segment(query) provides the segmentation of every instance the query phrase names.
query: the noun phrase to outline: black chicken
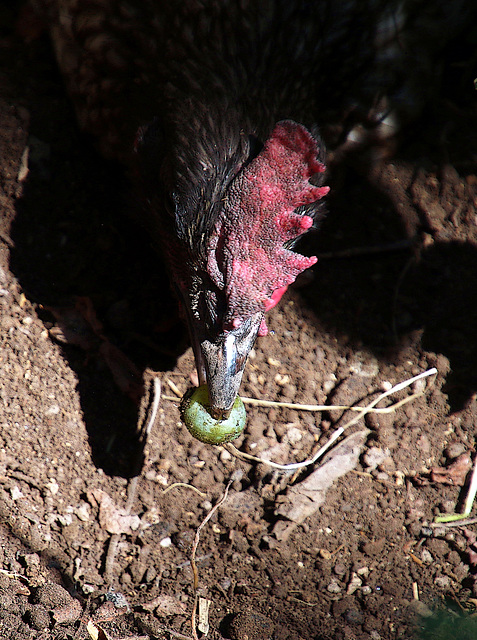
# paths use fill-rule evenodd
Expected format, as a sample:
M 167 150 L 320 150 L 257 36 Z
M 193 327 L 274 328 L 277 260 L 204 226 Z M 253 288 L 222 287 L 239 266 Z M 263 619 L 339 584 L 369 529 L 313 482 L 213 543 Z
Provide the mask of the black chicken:
M 322 185 L 324 153 L 316 123 L 330 125 L 336 140 L 344 140 L 357 122 L 376 127 L 403 112 L 412 111 L 422 96 L 423 78 L 432 65 L 432 55 L 466 18 L 471 2 L 353 0 L 35 0 L 47 17 L 56 54 L 82 128 L 95 136 L 103 153 L 127 163 L 145 202 L 152 232 L 162 251 L 188 323 L 200 379 L 208 385 L 212 410 L 218 418 L 229 410 L 238 391 L 247 357 L 257 335 L 266 334 L 264 313 L 275 305 L 297 275 L 317 261 L 291 251 L 294 239 L 311 227 L 320 215 L 321 199 L 329 190 Z M 445 20 L 446 31 L 435 27 Z

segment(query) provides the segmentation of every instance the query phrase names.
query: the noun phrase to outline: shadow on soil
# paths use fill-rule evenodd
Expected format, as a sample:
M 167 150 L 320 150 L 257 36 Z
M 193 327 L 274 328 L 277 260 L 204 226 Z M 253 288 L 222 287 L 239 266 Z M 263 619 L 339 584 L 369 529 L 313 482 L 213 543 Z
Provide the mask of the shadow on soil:
M 30 172 L 11 232 L 15 246 L 12 251 L 11 268 L 48 328 L 58 323 L 61 327 L 60 338 L 65 356 L 78 377 L 78 387 L 95 463 L 109 474 L 127 476 L 135 471 L 129 467 L 139 444 L 136 431 L 137 415 L 137 393 L 144 367 L 161 370 L 170 368 L 186 347 L 185 334 L 161 261 L 151 247 L 147 234 L 127 216 L 136 205 L 129 195 L 127 183 L 120 169 L 100 159 L 76 131 L 72 122 L 62 122 L 71 144 L 65 146 L 52 144 L 41 130 L 37 132 L 33 121 L 30 144 L 40 147 L 39 155 L 30 162 Z M 78 310 L 78 299 L 90 309 L 86 318 Z M 114 362 L 104 354 L 104 346 L 114 350 Z M 129 398 L 114 382 L 120 377 L 121 387 L 129 392 Z

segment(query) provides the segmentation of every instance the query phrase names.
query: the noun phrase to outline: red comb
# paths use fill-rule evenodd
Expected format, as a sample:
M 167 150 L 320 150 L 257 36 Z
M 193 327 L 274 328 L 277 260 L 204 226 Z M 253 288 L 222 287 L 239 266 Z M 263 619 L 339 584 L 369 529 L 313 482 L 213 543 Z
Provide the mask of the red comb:
M 287 249 L 283 245 L 299 236 L 312 226 L 313 220 L 310 216 L 297 214 L 295 210 L 302 205 L 314 203 L 328 193 L 330 187 L 315 187 L 308 182 L 310 177 L 326 169 L 317 159 L 318 143 L 304 127 L 291 121 L 282 121 L 277 124 L 261 152 L 235 179 L 228 192 L 209 248 L 207 269 L 214 282 L 225 291 L 228 303 L 225 324 L 231 326 L 238 326 L 245 319 L 258 311 L 266 311 L 275 306 L 287 288 L 296 278 L 298 274 L 316 263 L 317 257 L 306 257 Z

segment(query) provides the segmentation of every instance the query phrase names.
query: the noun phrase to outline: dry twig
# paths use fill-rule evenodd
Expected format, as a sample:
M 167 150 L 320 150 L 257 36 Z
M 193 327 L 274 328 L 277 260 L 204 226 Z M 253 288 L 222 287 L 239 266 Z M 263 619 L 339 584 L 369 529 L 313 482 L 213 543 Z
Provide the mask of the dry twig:
M 207 494 L 199 490 L 199 489 L 192 485 L 187 483 L 180 482 L 176 482 L 165 488 L 162 492 L 164 494 L 168 493 L 168 492 L 174 488 L 179 487 L 186 487 L 191 489 L 196 492 L 199 496 L 203 497 L 207 497 Z
M 221 498 L 212 508 L 197 528 L 192 548 L 191 557 L 191 565 L 193 573 L 194 602 L 191 619 L 192 631 L 194 640 L 199 640 L 197 635 L 196 626 L 196 613 L 198 598 L 197 590 L 199 583 L 198 572 L 196 564 L 196 554 L 200 538 L 200 534 L 205 525 L 206 525 L 214 514 L 227 499 L 230 487 L 235 479 L 235 474 L 234 472 L 228 483 Z
M 348 410 L 358 412 L 387 414 L 392 413 L 398 408 L 405 404 L 422 395 L 422 392 L 418 392 L 409 396 L 386 407 L 377 408 L 372 404 L 364 406 L 304 404 L 266 400 L 254 398 L 241 397 L 243 402 L 252 406 L 286 408 L 302 411 L 318 412 L 321 411 L 343 411 Z M 433 368 L 397 385 L 380 396 L 376 402 L 377 403 L 385 397 L 413 383 L 418 379 L 437 373 L 437 369 Z M 163 395 L 162 399 L 169 401 L 177 401 L 182 397 L 178 388 L 174 385 L 178 397 L 173 396 Z M 358 419 L 363 416 L 359 415 Z
M 179 399 L 182 397 L 182 394 L 177 386 L 172 380 L 168 379 L 167 378 L 167 383 L 171 389 L 176 395 Z M 172 399 L 176 399 L 178 398 L 174 398 Z
M 359 414 L 352 419 L 342 427 L 338 428 L 326 443 L 310 458 L 302 462 L 283 465 L 239 451 L 235 446 L 230 443 L 224 445 L 230 452 L 237 457 L 247 460 L 262 463 L 277 469 L 284 470 L 294 470 L 303 468 L 314 464 L 334 443 L 343 433 L 346 429 L 355 424 L 368 413 L 373 410 L 378 403 L 385 398 L 409 386 L 419 380 L 426 377 L 437 374 L 437 368 L 430 369 L 400 383 L 399 383 L 381 394 L 367 406 L 360 408 Z M 395 410 L 397 404 L 400 406 L 422 395 L 424 390 L 414 393 L 392 406 Z
M 158 376 L 154 376 L 154 395 L 153 402 L 148 422 L 145 431 L 145 437 L 147 438 L 155 422 L 160 403 L 161 397 L 161 382 Z

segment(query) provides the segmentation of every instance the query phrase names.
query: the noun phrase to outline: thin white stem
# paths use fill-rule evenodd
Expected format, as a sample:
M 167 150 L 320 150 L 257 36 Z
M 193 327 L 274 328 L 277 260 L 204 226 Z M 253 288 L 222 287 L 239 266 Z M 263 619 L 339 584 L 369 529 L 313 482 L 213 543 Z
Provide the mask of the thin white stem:
M 326 443 L 310 458 L 302 462 L 294 463 L 283 465 L 265 459 L 241 452 L 235 446 L 230 443 L 224 445 L 232 454 L 241 458 L 252 461 L 265 464 L 273 468 L 289 471 L 303 468 L 313 464 L 331 447 L 347 428 L 355 424 L 383 399 L 411 385 L 415 382 L 426 377 L 437 374 L 437 368 L 432 368 L 411 378 L 399 383 L 381 394 L 366 407 L 362 407 L 359 414 L 343 426 L 337 429 Z M 413 393 L 410 398 L 418 397 L 424 393 L 424 391 Z

